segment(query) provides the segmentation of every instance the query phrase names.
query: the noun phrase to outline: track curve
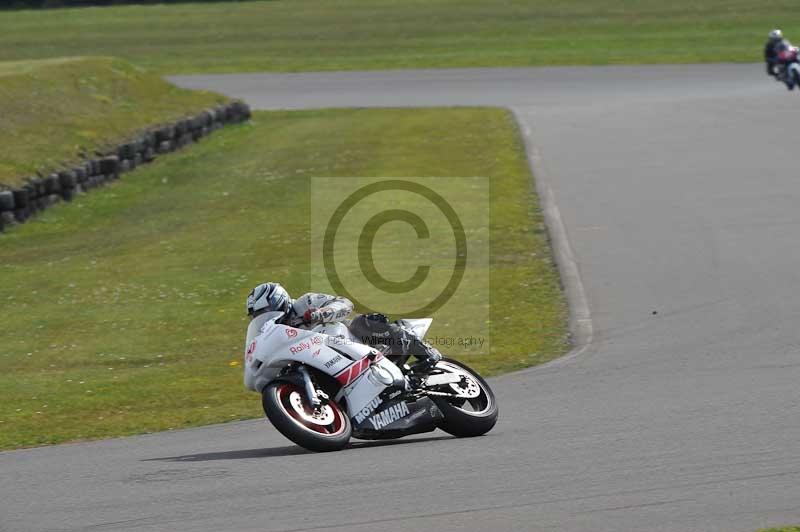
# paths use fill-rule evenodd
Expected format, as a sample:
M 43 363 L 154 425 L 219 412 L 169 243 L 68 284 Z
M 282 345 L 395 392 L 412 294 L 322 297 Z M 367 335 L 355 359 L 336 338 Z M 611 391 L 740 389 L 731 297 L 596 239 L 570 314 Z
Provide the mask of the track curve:
M 360 444 L 334 455 L 308 455 L 256 421 L 91 443 L 0 453 L 0 530 L 82 530 L 191 531 L 386 530 L 739 531 L 800 520 L 800 332 L 800 300 L 794 295 L 800 283 L 800 179 L 791 128 L 800 114 L 800 97 L 765 79 L 760 65 L 708 65 L 696 66 L 513 69 L 181 77 L 176 82 L 244 97 L 257 108 L 361 106 L 498 105 L 512 107 L 540 154 L 541 175 L 556 200 L 592 313 L 594 340 L 582 355 L 564 362 L 493 379 L 504 412 L 495 430 L 483 438 L 457 441 L 441 434 L 378 444 Z

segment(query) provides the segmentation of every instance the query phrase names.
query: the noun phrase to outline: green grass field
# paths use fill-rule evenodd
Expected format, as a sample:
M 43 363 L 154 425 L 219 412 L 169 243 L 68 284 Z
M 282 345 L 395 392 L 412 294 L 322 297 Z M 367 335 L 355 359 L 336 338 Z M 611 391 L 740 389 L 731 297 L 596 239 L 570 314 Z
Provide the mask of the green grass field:
M 491 281 L 491 306 L 486 316 L 485 301 L 441 311 L 431 335 L 465 335 L 486 322 L 492 335 L 490 356 L 468 358 L 468 362 L 489 375 L 541 363 L 568 350 L 565 306 L 534 195 L 525 155 L 510 113 L 494 109 L 404 110 L 399 109 L 255 113 L 253 123 L 227 128 L 186 151 L 164 157 L 108 187 L 50 209 L 39 218 L 0 237 L 0 449 L 162 430 L 262 415 L 258 395 L 243 390 L 241 361 L 245 328 L 244 299 L 252 286 L 267 279 L 282 280 L 294 295 L 307 290 L 311 271 L 309 260 L 309 179 L 319 176 L 344 177 L 482 176 L 491 180 L 490 256 L 484 271 Z M 407 254 L 375 255 L 385 261 L 378 266 L 402 272 Z M 442 194 L 463 194 L 457 181 L 442 180 Z
M 790 526 L 788 527 L 772 528 L 766 529 L 762 529 L 756 532 L 800 532 L 800 527 Z
M 0 63 L 0 144 L 3 148 L 0 154 L 0 183 L 12 186 L 21 185 L 25 177 L 33 177 L 36 171 L 46 172 L 63 169 L 65 164 L 77 162 L 80 151 L 90 155 L 105 144 L 121 142 L 144 128 L 173 120 L 225 101 L 222 96 L 200 91 L 191 91 L 177 88 L 157 76 L 121 60 L 108 58 L 59 58 L 49 60 Z
M 235 2 L 0 12 L 0 61 L 98 54 L 115 55 L 162 73 L 381 69 L 394 68 L 557 65 L 635 63 L 740 62 L 759 61 L 768 30 L 781 25 L 789 37 L 800 40 L 800 13 L 794 0 L 634 0 L 507 0 L 490 2 L 477 0 L 276 0 L 260 2 Z

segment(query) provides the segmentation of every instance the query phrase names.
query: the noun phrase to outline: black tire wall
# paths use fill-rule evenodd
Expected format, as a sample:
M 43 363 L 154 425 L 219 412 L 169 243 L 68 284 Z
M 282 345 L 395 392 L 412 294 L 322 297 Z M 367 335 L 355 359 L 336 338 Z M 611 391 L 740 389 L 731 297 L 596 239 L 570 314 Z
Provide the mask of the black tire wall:
M 34 214 L 61 201 L 71 201 L 76 195 L 118 179 L 121 174 L 153 161 L 157 156 L 174 151 L 191 144 L 227 125 L 245 122 L 251 117 L 251 110 L 245 102 L 234 101 L 202 112 L 194 116 L 186 117 L 169 124 L 158 125 L 104 153 L 98 153 L 96 158 L 86 158 L 81 164 L 47 175 L 41 175 L 25 179 L 26 183 L 18 188 L 3 187 L 0 183 L 0 232 L 12 225 L 25 222 Z

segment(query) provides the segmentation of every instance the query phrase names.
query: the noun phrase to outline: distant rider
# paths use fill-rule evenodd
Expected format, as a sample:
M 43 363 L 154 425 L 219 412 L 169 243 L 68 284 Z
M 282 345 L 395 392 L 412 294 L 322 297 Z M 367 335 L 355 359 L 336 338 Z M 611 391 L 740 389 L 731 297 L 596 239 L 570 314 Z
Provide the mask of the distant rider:
M 287 291 L 278 283 L 267 282 L 259 285 L 252 290 L 247 299 L 247 311 L 251 319 L 267 311 L 278 311 L 286 313 L 281 322 L 292 327 L 310 330 L 316 326 L 338 322 L 344 322 L 353 310 L 354 306 L 347 298 L 319 293 L 307 293 L 293 301 Z M 420 359 L 425 366 L 430 366 L 441 360 L 441 354 L 434 348 L 411 333 L 395 322 L 390 322 L 384 314 L 357 315 L 350 323 L 348 327 L 352 334 L 366 344 L 374 347 L 385 346 L 387 354 L 404 362 L 410 354 Z
M 784 37 L 781 29 L 774 29 L 769 34 L 769 38 L 766 44 L 764 53 L 766 65 L 767 74 L 787 84 L 788 89 L 794 88 L 794 81 L 787 76 L 787 66 L 796 59 L 792 53 L 793 45 Z

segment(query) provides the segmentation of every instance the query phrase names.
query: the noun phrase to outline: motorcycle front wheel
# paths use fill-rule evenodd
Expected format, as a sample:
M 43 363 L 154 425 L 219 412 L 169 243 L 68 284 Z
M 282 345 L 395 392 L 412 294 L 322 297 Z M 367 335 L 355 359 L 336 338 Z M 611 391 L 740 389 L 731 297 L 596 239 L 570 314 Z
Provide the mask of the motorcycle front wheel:
M 453 359 L 444 358 L 436 364 L 436 369 L 449 373 L 455 373 L 464 377 L 461 383 L 449 384 L 447 392 L 463 396 L 458 398 L 452 397 L 435 396 L 431 397 L 445 418 L 439 422 L 439 427 L 446 432 L 457 437 L 471 437 L 483 435 L 493 428 L 497 421 L 499 411 L 494 394 L 484 379 L 469 367 Z
M 346 446 L 351 436 L 352 427 L 348 416 L 335 401 L 330 401 L 314 410 L 308 403 L 304 389 L 296 384 L 285 381 L 275 381 L 266 386 L 262 393 L 262 406 L 267 417 L 274 426 L 287 438 L 303 448 L 317 452 L 339 451 Z

